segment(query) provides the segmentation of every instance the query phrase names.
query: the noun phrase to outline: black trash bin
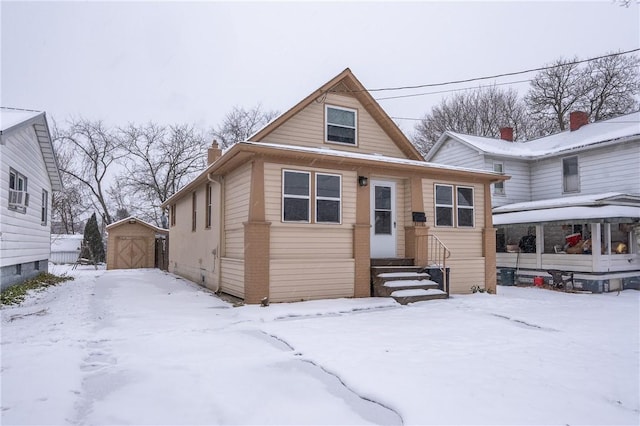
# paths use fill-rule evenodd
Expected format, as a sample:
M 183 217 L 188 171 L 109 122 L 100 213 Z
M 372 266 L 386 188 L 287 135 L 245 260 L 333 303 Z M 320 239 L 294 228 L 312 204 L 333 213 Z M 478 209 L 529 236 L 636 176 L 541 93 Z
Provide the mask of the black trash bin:
M 501 274 L 501 285 L 509 286 L 513 286 L 515 283 L 515 269 L 511 268 L 504 268 L 500 270 Z

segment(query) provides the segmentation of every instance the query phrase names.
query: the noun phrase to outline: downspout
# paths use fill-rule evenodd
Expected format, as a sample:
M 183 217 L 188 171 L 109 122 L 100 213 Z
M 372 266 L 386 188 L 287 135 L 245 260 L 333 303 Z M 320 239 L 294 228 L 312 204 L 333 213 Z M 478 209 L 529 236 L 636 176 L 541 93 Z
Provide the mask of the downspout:
M 218 185 L 219 187 L 219 210 L 217 227 L 218 231 L 218 236 L 217 247 L 213 250 L 214 260 L 214 267 L 216 266 L 215 263 L 219 260 L 220 263 L 216 269 L 217 279 L 217 287 L 216 292 L 220 291 L 221 281 L 221 259 L 223 255 L 222 251 L 223 231 L 222 225 L 224 222 L 223 218 L 224 212 L 224 192 L 223 177 L 219 175 L 212 176 L 212 173 L 207 173 L 207 180 Z

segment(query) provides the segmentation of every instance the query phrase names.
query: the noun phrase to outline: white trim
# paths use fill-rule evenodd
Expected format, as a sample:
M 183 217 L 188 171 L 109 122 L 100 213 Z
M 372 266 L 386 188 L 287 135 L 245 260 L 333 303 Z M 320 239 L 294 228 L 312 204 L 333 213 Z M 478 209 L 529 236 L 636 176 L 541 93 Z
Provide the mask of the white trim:
M 434 202 L 434 226 L 437 227 L 447 228 L 451 228 L 455 227 L 455 219 L 456 215 L 454 214 L 456 193 L 454 190 L 454 185 L 448 184 L 443 184 L 435 183 L 433 196 Z M 437 200 L 437 186 L 448 187 L 451 189 L 451 205 L 445 204 L 439 204 Z M 451 225 L 438 225 L 437 221 L 438 217 L 437 212 L 438 207 L 446 207 L 451 209 Z
M 572 156 L 561 157 L 562 182 L 562 186 L 563 194 L 574 194 L 580 192 L 580 164 L 579 160 L 578 155 L 570 155 Z M 567 190 L 566 186 L 565 165 L 565 160 L 573 159 L 575 157 L 576 163 L 577 189 Z
M 336 174 L 316 172 L 315 175 L 315 223 L 324 224 L 342 224 L 342 175 Z M 318 207 L 317 200 L 338 201 L 339 205 L 338 212 L 338 222 L 334 222 L 318 221 Z M 318 176 L 328 176 L 337 177 L 339 181 L 339 185 L 338 187 L 339 193 L 339 197 L 327 197 L 318 195 Z
M 286 169 L 282 169 L 282 186 L 281 209 L 281 219 L 283 223 L 311 223 L 311 172 L 307 171 L 296 170 Z M 291 173 L 302 174 L 306 174 L 308 178 L 308 192 L 307 196 L 302 195 L 288 194 L 285 193 L 285 175 L 287 172 Z M 307 199 L 307 212 L 308 220 L 285 220 L 285 209 L 284 204 L 285 198 L 298 199 Z
M 455 196 L 456 210 L 456 227 L 461 228 L 475 228 L 475 192 L 474 187 L 470 186 L 458 185 L 455 187 L 455 191 L 456 197 Z M 460 206 L 458 198 L 458 189 L 471 189 L 471 198 L 472 206 Z M 472 225 L 460 225 L 459 214 L 459 209 L 472 210 Z
M 344 145 L 349 146 L 358 146 L 358 117 L 357 110 L 355 109 L 337 106 L 333 105 L 325 104 L 324 128 L 325 136 L 325 143 L 334 144 Z M 328 139 L 328 126 L 330 125 L 354 130 L 354 143 L 336 141 L 332 141 Z M 328 123 L 328 108 L 350 112 L 354 113 L 354 125 L 353 127 L 341 124 Z
M 504 181 L 496 182 L 492 184 L 492 194 L 498 196 L 506 196 L 505 180 Z M 504 170 L 504 162 L 500 161 L 493 161 L 493 171 L 500 174 L 504 175 L 505 171 Z M 495 167 L 499 165 L 500 171 L 497 171 Z M 499 189 L 497 185 L 501 185 Z

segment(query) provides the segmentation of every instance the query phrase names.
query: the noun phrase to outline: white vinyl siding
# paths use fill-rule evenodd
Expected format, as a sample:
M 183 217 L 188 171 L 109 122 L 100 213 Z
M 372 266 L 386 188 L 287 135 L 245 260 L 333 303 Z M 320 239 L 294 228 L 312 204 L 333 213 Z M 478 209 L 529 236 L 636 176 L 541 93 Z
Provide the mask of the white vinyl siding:
M 504 173 L 511 178 L 503 183 L 504 189 L 504 195 L 493 194 L 492 201 L 492 207 L 496 207 L 513 203 L 531 201 L 531 195 L 530 164 L 526 161 L 511 159 L 499 159 L 487 157 L 483 169 L 490 170 L 494 170 L 494 163 L 501 163 L 503 166 Z
M 325 139 L 325 103 L 313 102 L 268 135 L 261 141 L 279 144 L 312 147 L 330 147 L 337 150 L 366 153 L 374 153 L 399 158 L 406 158 L 406 156 L 377 123 L 374 119 L 363 107 L 356 98 L 332 93 L 328 93 L 325 100 L 326 104 L 357 110 L 357 136 L 358 142 L 357 146 L 338 143 L 326 144 Z
M 51 185 L 40 147 L 33 126 L 26 126 L 21 129 L 6 135 L 3 143 L 0 147 L 1 152 L 0 161 L 0 267 L 33 262 L 48 259 L 50 255 L 50 226 L 42 226 L 42 199 L 41 195 L 43 190 L 51 194 Z M 28 207 L 22 212 L 9 208 L 10 170 L 13 169 L 27 178 L 26 187 L 27 193 L 31 194 Z M 50 198 L 48 196 L 46 210 L 50 210 Z
M 459 142 L 456 140 L 449 138 L 441 147 L 430 161 L 434 163 L 479 169 L 484 169 L 485 167 L 483 156 L 475 150 L 464 144 Z

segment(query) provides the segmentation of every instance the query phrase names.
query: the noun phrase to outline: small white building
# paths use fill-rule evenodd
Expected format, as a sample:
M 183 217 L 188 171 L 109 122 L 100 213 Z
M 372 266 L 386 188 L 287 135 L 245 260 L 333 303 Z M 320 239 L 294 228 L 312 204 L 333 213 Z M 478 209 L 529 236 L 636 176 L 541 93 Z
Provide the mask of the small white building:
M 52 191 L 62 190 L 62 183 L 45 114 L 44 112 L 7 108 L 1 107 L 0 112 L 0 287 L 4 289 L 34 276 L 43 271 L 47 271 L 51 248 L 51 207 Z
M 510 180 L 493 184 L 491 189 L 493 222 L 497 229 L 497 252 L 496 263 L 499 270 L 513 269 L 519 282 L 530 282 L 537 276 L 549 279 L 549 271 L 573 272 L 576 287 L 597 292 L 640 287 L 640 111 L 604 121 L 589 123 L 587 114 L 577 111 L 570 114 L 570 130 L 524 142 L 512 142 L 512 129 L 501 128 L 501 139 L 472 136 L 446 131 L 426 156 L 426 161 L 496 171 L 512 176 Z
M 51 239 L 51 249 L 50 262 L 57 264 L 74 264 L 78 259 L 81 251 L 81 247 L 84 236 L 81 234 L 52 234 Z

